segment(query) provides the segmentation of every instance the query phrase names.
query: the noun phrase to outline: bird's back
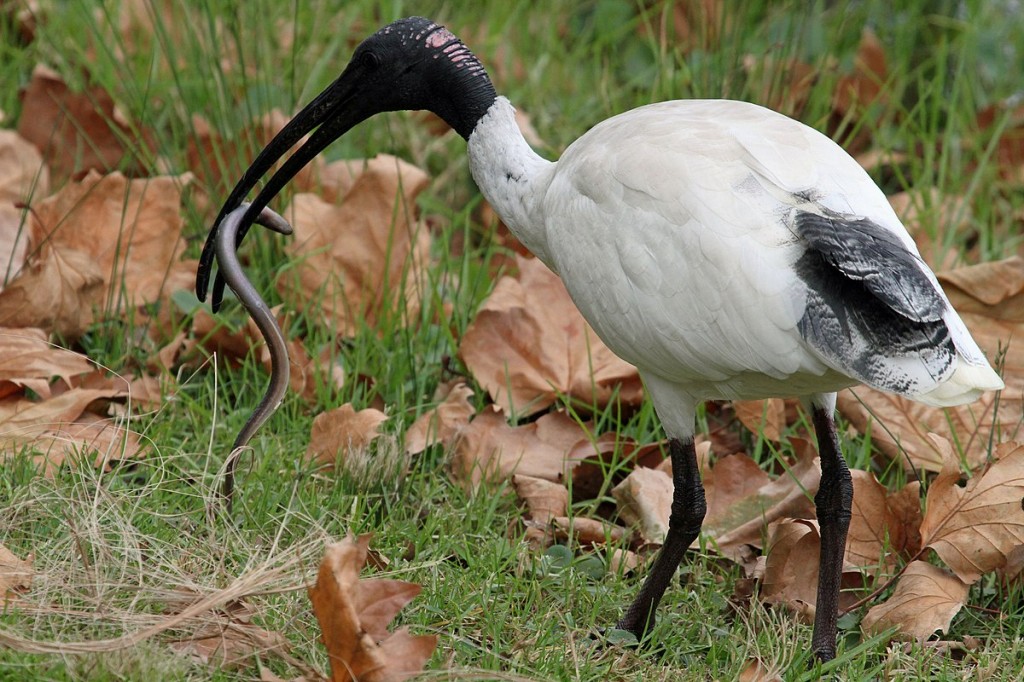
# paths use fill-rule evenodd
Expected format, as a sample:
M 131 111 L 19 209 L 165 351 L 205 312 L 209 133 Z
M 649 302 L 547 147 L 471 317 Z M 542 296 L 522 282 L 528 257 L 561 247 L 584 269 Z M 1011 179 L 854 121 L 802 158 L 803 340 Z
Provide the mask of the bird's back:
M 604 121 L 577 140 L 559 160 L 542 202 L 547 252 L 582 312 L 612 349 L 650 374 L 674 381 L 699 398 L 746 398 L 831 391 L 857 382 L 924 399 L 963 365 L 978 368 L 966 383 L 993 389 L 997 380 L 884 196 L 858 164 L 829 138 L 789 118 L 749 103 L 718 100 L 687 100 L 648 105 Z M 979 388 L 971 385 L 941 396 L 943 404 L 972 399 Z

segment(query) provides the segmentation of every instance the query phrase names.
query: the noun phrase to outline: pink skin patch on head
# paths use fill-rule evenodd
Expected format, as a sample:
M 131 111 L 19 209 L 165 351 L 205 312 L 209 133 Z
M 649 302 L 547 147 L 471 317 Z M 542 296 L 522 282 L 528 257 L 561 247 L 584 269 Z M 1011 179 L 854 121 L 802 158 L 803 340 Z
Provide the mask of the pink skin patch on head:
M 459 40 L 452 33 L 442 26 L 441 28 L 431 33 L 427 38 L 426 43 L 428 47 L 435 48 L 439 48 L 450 42 Z

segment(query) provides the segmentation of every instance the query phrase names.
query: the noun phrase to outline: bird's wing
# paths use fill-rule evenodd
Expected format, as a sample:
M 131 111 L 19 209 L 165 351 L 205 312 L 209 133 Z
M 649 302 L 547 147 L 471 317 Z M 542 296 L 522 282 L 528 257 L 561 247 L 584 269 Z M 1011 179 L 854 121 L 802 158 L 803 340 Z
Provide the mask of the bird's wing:
M 722 386 L 742 386 L 747 374 L 775 379 L 823 376 L 833 371 L 897 393 L 914 393 L 932 386 L 950 374 L 953 354 L 984 360 L 880 190 L 849 156 L 825 136 L 797 122 L 754 105 L 721 101 L 687 101 L 651 105 L 604 122 L 582 137 L 564 153 L 546 197 L 547 235 L 559 269 L 578 305 L 611 348 L 635 364 L 681 381 L 704 382 L 708 391 L 722 393 Z

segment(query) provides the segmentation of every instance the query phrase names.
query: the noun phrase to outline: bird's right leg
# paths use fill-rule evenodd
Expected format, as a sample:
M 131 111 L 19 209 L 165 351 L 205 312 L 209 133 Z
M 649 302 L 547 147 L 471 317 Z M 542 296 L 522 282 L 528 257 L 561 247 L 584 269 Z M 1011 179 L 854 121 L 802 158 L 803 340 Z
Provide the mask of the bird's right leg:
M 664 543 L 640 591 L 615 628 L 630 631 L 640 640 L 654 627 L 656 609 L 665 591 L 673 578 L 685 552 L 699 534 L 706 511 L 706 503 L 693 438 L 683 440 L 672 438 L 669 444 L 673 473 L 673 499 L 669 521 L 669 529 Z

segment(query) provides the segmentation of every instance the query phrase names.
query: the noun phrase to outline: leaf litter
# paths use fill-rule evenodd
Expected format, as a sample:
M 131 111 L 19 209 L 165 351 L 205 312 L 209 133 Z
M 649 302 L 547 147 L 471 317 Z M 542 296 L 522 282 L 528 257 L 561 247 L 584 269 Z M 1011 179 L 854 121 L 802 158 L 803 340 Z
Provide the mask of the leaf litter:
M 181 193 L 191 176 L 133 178 L 110 172 L 129 154 L 119 141 L 132 129 L 109 95 L 97 89 L 75 94 L 55 73 L 39 67 L 25 95 L 19 137 L 5 130 L 0 140 L 0 194 L 0 253 L 8 269 L 0 299 L 0 347 L 24 360 L 0 366 L 0 432 L 23 444 L 104 443 L 105 459 L 132 451 L 131 434 L 93 410 L 125 395 L 114 388 L 75 386 L 89 371 L 79 356 L 41 346 L 53 331 L 72 339 L 96 322 L 162 300 L 186 285 L 195 264 L 182 260 Z M 502 278 L 461 339 L 460 352 L 472 378 L 496 406 L 475 413 L 471 384 L 455 384 L 407 432 L 403 448 L 410 456 L 438 444 L 452 451 L 452 478 L 472 489 L 510 476 L 527 512 L 526 535 L 537 548 L 560 542 L 606 548 L 626 567 L 654 551 L 664 532 L 671 478 L 658 444 L 637 444 L 599 434 L 566 415 L 563 402 L 580 409 L 638 405 L 642 390 L 635 370 L 611 355 L 583 323 L 554 276 L 533 259 L 516 258 L 515 275 Z M 1020 424 L 1024 377 L 1019 340 L 1024 319 L 1020 258 L 941 272 L 940 279 L 987 355 L 1001 353 L 1008 390 L 998 399 L 946 412 L 919 407 L 861 389 L 841 396 L 840 407 L 855 428 L 915 471 L 932 473 L 923 517 L 919 482 L 892 493 L 867 472 L 855 472 L 856 497 L 844 575 L 860 595 L 871 580 L 896 587 L 891 597 L 870 609 L 862 624 L 866 633 L 894 627 L 919 640 L 945 630 L 966 599 L 968 584 L 993 571 L 1019 582 L 1022 562 L 1020 509 L 1021 447 L 1012 441 Z M 428 180 L 426 174 L 391 157 L 324 164 L 319 158 L 299 179 L 290 215 L 299 237 L 285 248 L 300 265 L 277 281 L 282 297 L 297 310 L 326 293 L 328 325 L 341 336 L 352 335 L 399 303 L 401 322 L 412 325 L 417 317 L 431 241 L 412 204 Z M 817 571 L 817 534 L 812 499 L 820 473 L 812 447 L 793 436 L 794 418 L 784 402 L 734 404 L 737 420 L 769 442 L 795 444 L 795 456 L 765 468 L 744 451 L 712 452 L 708 441 L 701 448 L 709 506 L 707 530 L 713 547 L 762 577 L 761 597 L 807 615 L 814 598 L 806 592 Z M 362 599 L 391 604 L 378 613 L 362 610 L 358 576 L 366 540 L 329 553 L 324 589 L 343 602 L 361 604 L 340 630 L 360 634 L 357 643 L 328 643 L 334 673 L 354 665 L 334 651 L 347 651 L 372 670 L 382 641 L 411 654 L 399 671 L 361 679 L 401 679 L 419 669 L 434 648 L 422 639 L 388 634 L 385 624 L 419 588 L 406 584 L 393 594 Z M 245 650 L 232 634 L 264 651 L 284 646 L 278 634 L 252 627 L 247 606 L 237 591 L 183 607 L 188 618 L 220 603 L 227 621 L 194 629 L 189 650 L 212 664 Z M 840 77 L 829 125 L 834 132 L 885 101 L 887 67 L 876 38 L 865 31 L 851 72 Z M 233 333 L 200 309 L 185 332 L 160 341 L 159 371 L 167 373 L 198 349 L 244 359 L 258 341 L 250 328 Z M 316 418 L 308 457 L 327 459 L 374 442 L 385 414 L 346 408 Z M 617 474 L 618 510 L 592 518 L 568 514 L 587 477 L 624 452 Z M 190 166 L 204 193 L 215 194 L 228 176 L 200 160 L 229 153 L 231 145 L 198 119 Z M 307 351 L 296 331 L 290 353 L 301 369 L 345 381 L 325 353 Z M 997 152 L 1005 177 L 1019 173 L 1018 126 L 1011 122 Z M 793 62 L 787 100 L 779 104 L 799 109 L 814 69 Z M 285 120 L 274 111 L 255 125 L 257 139 L 269 138 Z M 0 546 L 0 578 L 12 565 L 31 572 Z M 918 559 L 929 546 L 955 574 Z M 867 158 L 872 140 L 862 132 L 848 143 Z M 291 387 L 312 401 L 310 373 Z M 980 112 L 979 127 L 988 128 L 1000 111 Z M 697 31 L 690 18 L 676 16 L 676 30 Z M 769 549 L 757 568 L 752 560 L 766 537 Z M 8 581 L 4 598 L 29 586 Z M 110 228 L 109 238 L 75 238 Z M 770 677 L 756 661 L 747 675 Z M 142 630 L 149 636 L 182 620 Z M 50 196 L 50 177 L 62 186 Z M 978 523 L 999 514 L 1000 523 Z M 117 641 L 139 641 L 139 632 Z M 987 444 L 1000 444 L 990 458 Z

